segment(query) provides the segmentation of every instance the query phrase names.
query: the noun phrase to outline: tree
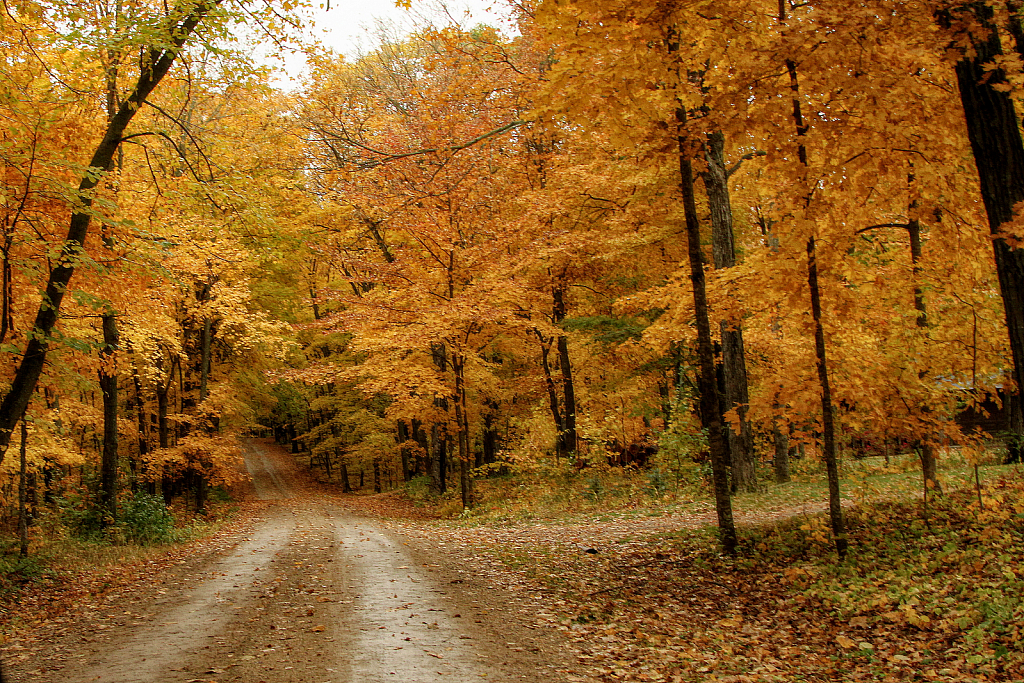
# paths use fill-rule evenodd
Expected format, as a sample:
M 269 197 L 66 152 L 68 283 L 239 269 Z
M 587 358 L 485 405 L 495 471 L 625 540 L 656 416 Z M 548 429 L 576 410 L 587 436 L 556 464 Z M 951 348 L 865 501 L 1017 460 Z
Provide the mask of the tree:
M 55 266 L 50 270 L 42 302 L 39 307 L 23 357 L 10 388 L 0 405 L 0 462 L 10 442 L 14 428 L 23 415 L 42 372 L 64 295 L 75 271 L 76 262 L 89 234 L 94 192 L 104 171 L 109 168 L 133 118 L 170 70 L 175 60 L 195 30 L 219 4 L 219 0 L 202 0 L 176 5 L 165 20 L 159 42 L 153 41 L 143 51 L 142 68 L 134 85 L 107 125 L 78 184 L 76 200 L 79 207 L 72 212 L 68 230 Z
M 1009 56 L 1003 48 L 998 23 L 1003 23 L 1014 41 L 1012 50 L 1018 60 L 1024 55 L 1024 29 L 1021 24 L 1020 3 L 1010 2 L 999 8 L 1001 16 L 997 18 L 996 6 L 982 2 L 970 2 L 940 10 L 938 15 L 940 24 L 952 33 L 951 51 L 956 58 L 955 73 L 969 140 L 980 182 L 980 190 L 988 220 L 1009 337 L 1016 397 L 1013 402 L 1011 457 L 1019 462 L 1024 441 L 1024 419 L 1021 408 L 1024 385 L 1024 251 L 1021 247 L 1017 223 L 1024 196 L 1024 144 L 1005 64 Z

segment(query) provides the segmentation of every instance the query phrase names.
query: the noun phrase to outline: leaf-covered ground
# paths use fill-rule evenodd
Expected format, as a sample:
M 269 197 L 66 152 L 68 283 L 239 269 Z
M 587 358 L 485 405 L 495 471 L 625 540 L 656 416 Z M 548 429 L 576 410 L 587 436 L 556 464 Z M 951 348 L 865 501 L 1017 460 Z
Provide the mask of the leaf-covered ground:
M 846 562 L 837 562 L 824 521 L 804 500 L 788 509 L 779 505 L 741 516 L 741 554 L 727 559 L 717 552 L 710 509 L 697 505 L 655 516 L 654 511 L 621 510 L 590 519 L 502 522 L 492 525 L 430 520 L 431 510 L 416 506 L 399 493 L 340 497 L 337 503 L 358 513 L 381 519 L 458 566 L 457 586 L 480 577 L 479 586 L 503 586 L 516 600 L 484 609 L 532 620 L 536 629 L 551 629 L 575 648 L 575 662 L 564 675 L 574 681 L 930 681 L 1024 681 L 1022 563 L 1024 548 L 1024 478 L 1015 472 L 985 483 L 980 495 L 970 488 L 933 501 L 926 508 L 918 501 L 866 503 L 846 509 L 852 550 Z M 30 632 L 35 621 L 72 624 L 117 593 L 146 581 L 191 556 L 219 550 L 223 533 L 160 556 L 122 566 L 76 574 L 64 573 L 29 585 L 0 614 L 6 628 Z M 224 533 L 246 526 L 258 509 L 243 506 L 244 512 Z M 7 657 L 20 658 L 34 647 L 31 637 L 9 649 Z M 511 653 L 523 646 L 508 642 Z
M 455 552 L 492 558 L 477 566 L 496 580 L 543 592 L 550 606 L 543 620 L 565 632 L 576 645 L 579 665 L 571 679 L 583 681 L 737 681 L 1024 681 L 1022 574 L 1024 567 L 1024 479 L 1017 475 L 987 483 L 981 492 L 963 491 L 932 502 L 926 510 L 920 501 L 873 503 L 847 510 L 852 556 L 838 563 L 823 518 L 807 516 L 743 528 L 741 555 L 733 560 L 721 557 L 707 528 L 675 519 L 676 533 L 651 529 L 673 525 L 664 519 L 654 524 L 639 518 L 589 525 L 549 523 L 529 526 L 422 529 Z

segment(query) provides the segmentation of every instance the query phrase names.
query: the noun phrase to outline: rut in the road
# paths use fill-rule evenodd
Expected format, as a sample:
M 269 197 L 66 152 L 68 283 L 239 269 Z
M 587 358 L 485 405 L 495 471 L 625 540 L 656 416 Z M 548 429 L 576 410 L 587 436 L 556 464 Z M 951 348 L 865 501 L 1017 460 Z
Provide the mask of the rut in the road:
M 404 681 L 451 680 L 452 674 L 461 682 L 488 675 L 477 663 L 482 655 L 474 651 L 473 637 L 468 633 L 469 621 L 444 601 L 443 590 L 421 572 L 404 549 L 372 524 L 362 521 L 337 526 L 336 538 L 343 549 L 345 579 L 353 601 L 352 623 L 358 624 L 359 632 L 353 644 L 348 681 L 371 681 L 383 674 Z
M 397 536 L 374 520 L 356 516 L 302 475 L 289 454 L 271 443 L 252 440 L 247 444 L 246 467 L 252 475 L 254 496 L 272 502 L 247 531 L 219 543 L 226 551 L 188 559 L 156 585 L 132 587 L 119 598 L 121 604 L 103 604 L 54 636 L 35 658 L 24 654 L 13 681 L 60 683 L 184 683 L 219 681 L 234 683 L 349 683 L 463 681 L 467 680 L 552 682 L 554 666 L 538 647 L 528 654 L 512 640 L 530 640 L 530 635 L 510 637 L 516 621 L 475 604 L 486 595 L 451 590 L 465 575 L 423 560 L 432 550 L 423 538 Z

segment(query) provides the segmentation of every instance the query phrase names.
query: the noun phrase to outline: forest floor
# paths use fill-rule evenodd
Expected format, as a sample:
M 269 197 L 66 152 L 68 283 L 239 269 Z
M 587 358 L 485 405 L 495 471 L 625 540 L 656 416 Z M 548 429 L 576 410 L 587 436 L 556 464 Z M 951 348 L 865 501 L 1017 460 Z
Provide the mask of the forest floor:
M 972 508 L 972 493 L 948 495 L 923 512 L 919 501 L 883 502 L 847 510 L 854 560 L 837 562 L 816 502 L 763 504 L 737 515 L 742 526 L 740 555 L 733 559 L 720 557 L 713 539 L 711 506 L 696 501 L 683 510 L 513 522 L 438 521 L 399 493 L 343 496 L 311 479 L 295 457 L 268 441 L 249 440 L 245 459 L 252 478 L 238 522 L 205 540 L 129 568 L 19 598 L 18 611 L 34 615 L 3 648 L 13 682 L 256 682 L 498 681 L 571 682 L 624 681 L 716 681 L 728 683 L 799 681 L 1024 681 L 1024 481 L 1016 469 L 984 486 L 984 503 Z

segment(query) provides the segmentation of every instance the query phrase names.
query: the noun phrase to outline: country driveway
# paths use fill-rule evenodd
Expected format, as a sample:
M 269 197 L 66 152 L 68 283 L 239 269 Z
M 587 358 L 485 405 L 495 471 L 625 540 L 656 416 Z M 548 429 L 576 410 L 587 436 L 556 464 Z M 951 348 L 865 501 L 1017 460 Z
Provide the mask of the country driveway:
M 19 636 L 5 647 L 6 672 L 13 681 L 63 683 L 192 683 L 214 681 L 249 683 L 331 683 L 517 681 L 548 683 L 564 679 L 566 651 L 559 631 L 537 627 L 538 596 L 507 590 L 431 542 L 430 533 L 397 530 L 347 509 L 338 499 L 308 479 L 290 454 L 267 440 L 248 440 L 245 445 L 246 466 L 253 480 L 248 497 L 265 503 L 247 526 L 216 539 L 212 549 L 200 550 L 141 582 L 118 588 L 96 604 L 84 605 Z

